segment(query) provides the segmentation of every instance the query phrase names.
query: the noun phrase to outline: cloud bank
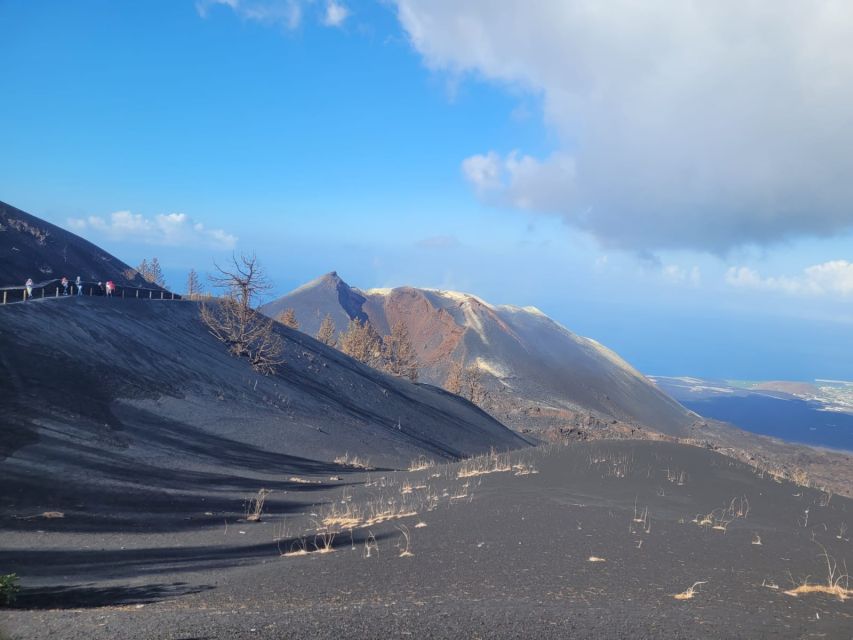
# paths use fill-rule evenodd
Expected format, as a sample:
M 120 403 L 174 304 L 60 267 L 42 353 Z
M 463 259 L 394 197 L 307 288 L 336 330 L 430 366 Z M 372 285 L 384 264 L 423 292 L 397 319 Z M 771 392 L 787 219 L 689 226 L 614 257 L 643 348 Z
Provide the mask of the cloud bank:
M 563 216 L 565 222 L 594 234 L 604 246 L 641 252 L 669 249 L 691 249 L 719 253 L 748 244 L 766 245 L 801 236 L 832 236 L 853 229 L 853 128 L 848 123 L 853 104 L 853 5 L 845 0 L 718 2 L 564 0 L 560 2 L 501 1 L 497 9 L 493 0 L 395 0 L 400 22 L 428 67 L 457 77 L 469 75 L 541 97 L 544 120 L 557 136 L 557 150 L 542 159 L 517 151 L 484 150 L 462 161 L 462 171 L 480 197 L 492 204 Z
M 763 277 L 756 271 L 747 267 L 731 267 L 726 274 L 726 282 L 735 287 L 745 289 L 775 291 L 795 295 L 831 295 L 843 297 L 853 296 L 853 264 L 845 260 L 836 260 L 808 267 L 798 276 Z
M 68 224 L 74 231 L 83 232 L 89 230 L 102 234 L 112 239 L 164 246 L 200 246 L 217 249 L 234 249 L 238 238 L 220 229 L 207 229 L 202 223 L 194 222 L 184 213 L 159 214 L 151 218 L 125 211 L 116 211 L 107 218 L 96 216 L 69 219 Z

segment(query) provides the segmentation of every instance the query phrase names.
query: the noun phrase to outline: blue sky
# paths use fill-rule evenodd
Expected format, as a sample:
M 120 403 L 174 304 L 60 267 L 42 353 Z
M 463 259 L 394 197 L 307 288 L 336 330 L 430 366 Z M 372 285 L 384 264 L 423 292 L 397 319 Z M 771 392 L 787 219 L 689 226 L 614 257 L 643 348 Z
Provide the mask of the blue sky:
M 844 176 L 853 164 L 843 113 L 850 113 L 850 64 L 832 48 L 844 41 L 826 19 L 780 12 L 737 15 L 737 23 L 775 56 L 724 57 L 716 41 L 731 42 L 730 17 L 654 13 L 637 20 L 631 4 L 614 3 L 604 15 L 560 14 L 571 2 L 529 10 L 508 0 L 497 13 L 486 3 L 467 3 L 464 16 L 455 2 L 279 0 L 73 2 L 0 0 L 0 72 L 9 91 L 0 103 L 0 199 L 83 235 L 132 264 L 156 254 L 166 267 L 167 280 L 180 291 L 190 266 L 203 272 L 235 250 L 256 251 L 281 294 L 331 269 L 360 288 L 407 284 L 467 290 L 495 302 L 537 306 L 569 328 L 608 344 L 646 373 L 741 378 L 853 378 L 853 200 Z M 810 86 L 774 60 L 793 58 L 808 76 L 814 51 L 790 36 L 801 23 L 814 26 L 834 80 Z

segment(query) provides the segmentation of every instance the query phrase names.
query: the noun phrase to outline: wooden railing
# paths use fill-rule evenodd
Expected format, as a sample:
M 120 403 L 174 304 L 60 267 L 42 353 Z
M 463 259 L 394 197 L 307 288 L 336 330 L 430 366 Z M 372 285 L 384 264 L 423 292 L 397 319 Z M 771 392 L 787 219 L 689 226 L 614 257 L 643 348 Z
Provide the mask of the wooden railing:
M 0 287 L 0 305 L 25 302 L 29 299 L 38 299 L 66 297 L 66 288 L 62 286 L 60 279 L 53 279 L 42 282 L 34 283 L 30 288 L 32 293 L 28 293 L 28 286 L 12 286 Z M 121 285 L 116 285 L 110 297 L 126 299 L 176 300 L 181 300 L 182 296 L 167 290 Z M 82 281 L 79 288 L 75 281 L 69 281 L 67 287 L 67 297 L 80 295 L 91 296 L 107 296 L 105 282 L 99 282 Z

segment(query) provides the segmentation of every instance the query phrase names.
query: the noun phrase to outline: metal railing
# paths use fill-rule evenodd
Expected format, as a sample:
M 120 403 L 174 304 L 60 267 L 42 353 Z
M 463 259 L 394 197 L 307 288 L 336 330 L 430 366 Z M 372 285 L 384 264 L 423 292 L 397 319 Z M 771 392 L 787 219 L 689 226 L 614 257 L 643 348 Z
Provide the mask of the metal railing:
M 68 297 L 80 295 L 91 296 L 107 296 L 105 282 L 81 281 L 79 288 L 75 281 L 69 281 L 67 287 L 63 287 L 60 279 L 53 279 L 42 282 L 32 284 L 30 294 L 27 286 L 12 286 L 0 287 L 0 305 L 26 302 L 29 299 L 38 299 Z M 181 300 L 182 296 L 166 290 L 122 285 L 115 285 L 110 297 L 125 299 Z

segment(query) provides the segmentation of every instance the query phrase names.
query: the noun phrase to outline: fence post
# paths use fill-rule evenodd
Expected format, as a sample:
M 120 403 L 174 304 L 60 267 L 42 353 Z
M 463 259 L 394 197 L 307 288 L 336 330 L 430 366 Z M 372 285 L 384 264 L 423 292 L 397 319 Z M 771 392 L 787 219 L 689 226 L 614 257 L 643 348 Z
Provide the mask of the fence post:
M 93 294 L 93 287 L 90 287 L 89 291 L 89 295 L 92 296 Z
M 3 295 L 3 305 L 5 305 L 7 300 L 7 291 L 4 290 Z
M 125 297 L 125 292 L 123 288 L 122 291 L 121 296 L 123 300 Z
M 41 292 L 41 297 L 44 298 L 45 296 L 45 287 L 42 287 Z
M 138 300 L 139 296 L 139 290 L 137 287 L 136 293 L 136 297 Z
M 59 297 L 59 287 L 56 287 L 55 293 L 55 297 Z
M 160 296 L 161 301 L 163 298 L 163 292 L 161 289 Z

